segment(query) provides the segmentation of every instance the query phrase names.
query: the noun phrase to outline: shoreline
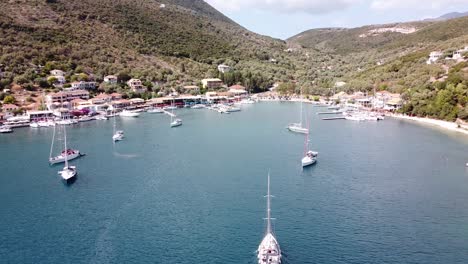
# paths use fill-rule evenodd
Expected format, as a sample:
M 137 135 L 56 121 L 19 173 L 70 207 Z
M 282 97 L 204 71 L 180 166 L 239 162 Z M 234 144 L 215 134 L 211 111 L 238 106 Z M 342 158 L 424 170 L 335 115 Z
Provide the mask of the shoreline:
M 397 119 L 412 121 L 419 124 L 426 125 L 443 129 L 448 131 L 457 132 L 466 136 L 468 136 L 468 127 L 467 125 L 460 127 L 457 123 L 434 119 L 429 118 L 415 117 L 408 116 L 404 115 L 395 114 L 387 115 L 387 116 L 390 117 Z

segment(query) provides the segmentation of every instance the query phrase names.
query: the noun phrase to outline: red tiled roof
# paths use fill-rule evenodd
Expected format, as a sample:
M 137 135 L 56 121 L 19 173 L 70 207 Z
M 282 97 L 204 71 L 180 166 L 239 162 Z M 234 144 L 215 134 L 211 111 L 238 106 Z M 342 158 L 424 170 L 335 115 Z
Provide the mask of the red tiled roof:
M 228 88 L 231 88 L 229 89 L 241 90 L 245 90 L 246 88 L 244 86 L 240 85 L 234 85 Z

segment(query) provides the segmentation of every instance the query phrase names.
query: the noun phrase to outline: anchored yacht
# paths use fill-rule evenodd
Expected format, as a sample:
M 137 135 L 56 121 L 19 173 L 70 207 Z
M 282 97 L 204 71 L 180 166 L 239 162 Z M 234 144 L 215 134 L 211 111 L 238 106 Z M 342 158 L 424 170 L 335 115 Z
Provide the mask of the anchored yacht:
M 257 252 L 258 264 L 280 264 L 282 255 L 281 256 L 281 251 L 280 246 L 272 230 L 271 219 L 272 221 L 271 215 L 270 200 L 272 196 L 270 194 L 270 176 L 268 173 L 268 189 L 266 199 L 267 197 L 267 216 L 266 218 L 267 222 L 267 226 L 266 233 L 258 248 Z

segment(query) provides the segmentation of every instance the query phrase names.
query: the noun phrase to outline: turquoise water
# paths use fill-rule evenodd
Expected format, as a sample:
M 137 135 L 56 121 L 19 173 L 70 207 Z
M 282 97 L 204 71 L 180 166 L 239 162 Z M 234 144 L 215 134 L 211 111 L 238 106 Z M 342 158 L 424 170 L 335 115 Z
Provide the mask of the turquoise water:
M 447 134 L 403 121 L 389 119 L 378 123 L 357 123 L 349 121 L 321 121 L 315 114 L 311 114 L 311 144 L 320 154 L 317 165 L 303 171 L 300 167 L 304 137 L 286 132 L 285 125 L 296 120 L 299 106 L 292 103 L 260 103 L 247 106 L 239 113 L 223 115 L 207 110 L 177 110 L 184 123 L 182 127 L 169 129 L 169 116 L 145 114 L 137 119 L 118 119 L 118 127 L 126 131 L 126 140 L 112 145 L 112 120 L 82 123 L 68 130 L 70 144 L 88 155 L 72 162 L 79 170 L 78 180 L 71 186 L 64 185 L 57 174 L 60 167 L 49 167 L 47 163 L 52 129 L 16 129 L 14 133 L 0 136 L 0 263 L 255 263 L 255 252 L 264 232 L 266 176 L 270 169 L 273 195 L 272 214 L 275 218 L 275 232 L 284 252 L 286 263 L 465 263 L 468 259 L 468 169 L 464 167 L 468 159 L 468 138 L 455 134 Z M 308 112 L 320 110 L 308 105 Z

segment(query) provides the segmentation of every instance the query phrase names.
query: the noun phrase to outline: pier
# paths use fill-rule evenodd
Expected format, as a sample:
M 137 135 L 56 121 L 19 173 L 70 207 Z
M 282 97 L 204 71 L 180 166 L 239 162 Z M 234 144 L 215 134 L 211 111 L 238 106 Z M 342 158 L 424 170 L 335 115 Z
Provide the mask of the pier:
M 342 111 L 334 111 L 330 112 L 318 112 L 317 115 L 324 115 L 337 114 L 341 114 L 344 112 Z
M 327 118 L 322 118 L 322 120 L 343 120 L 346 118 L 344 117 L 331 117 Z

